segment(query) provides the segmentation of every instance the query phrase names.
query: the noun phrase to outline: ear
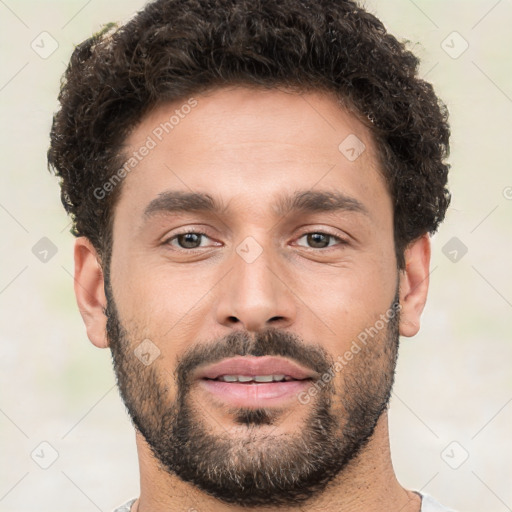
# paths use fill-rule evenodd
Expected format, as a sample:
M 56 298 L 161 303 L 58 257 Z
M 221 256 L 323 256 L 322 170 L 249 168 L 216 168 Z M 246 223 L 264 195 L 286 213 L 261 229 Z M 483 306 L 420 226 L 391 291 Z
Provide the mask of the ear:
M 104 290 L 104 278 L 99 256 L 90 241 L 84 237 L 78 237 L 75 243 L 74 252 L 75 271 L 74 278 L 74 290 L 80 313 L 84 322 L 89 340 L 96 346 L 100 348 L 104 348 L 108 347 L 108 343 L 106 333 L 106 316 L 104 312 L 107 303 Z
M 405 251 L 405 269 L 400 272 L 400 324 L 399 329 L 402 336 L 410 337 L 415 335 L 419 331 L 420 325 L 420 318 L 426 302 L 429 282 L 429 269 L 431 252 L 430 239 L 427 233 L 409 244 Z

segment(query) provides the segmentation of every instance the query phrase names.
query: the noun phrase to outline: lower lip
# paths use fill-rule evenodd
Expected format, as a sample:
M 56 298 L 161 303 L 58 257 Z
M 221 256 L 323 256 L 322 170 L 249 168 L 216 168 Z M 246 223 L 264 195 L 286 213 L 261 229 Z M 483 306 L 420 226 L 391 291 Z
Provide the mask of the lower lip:
M 229 405 L 239 407 L 252 407 L 256 408 L 265 407 L 280 406 L 297 398 L 298 394 L 311 386 L 311 380 L 306 380 L 288 381 L 268 383 L 233 383 L 229 382 L 205 379 L 201 379 L 200 384 L 203 389 L 221 401 Z

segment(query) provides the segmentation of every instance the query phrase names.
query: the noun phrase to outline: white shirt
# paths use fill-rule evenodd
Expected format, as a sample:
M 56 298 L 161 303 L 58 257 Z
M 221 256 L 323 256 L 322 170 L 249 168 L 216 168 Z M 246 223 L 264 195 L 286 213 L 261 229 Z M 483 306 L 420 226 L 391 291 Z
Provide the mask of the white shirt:
M 455 512 L 451 509 L 447 508 L 442 505 L 429 495 L 422 494 L 422 501 L 421 512 Z

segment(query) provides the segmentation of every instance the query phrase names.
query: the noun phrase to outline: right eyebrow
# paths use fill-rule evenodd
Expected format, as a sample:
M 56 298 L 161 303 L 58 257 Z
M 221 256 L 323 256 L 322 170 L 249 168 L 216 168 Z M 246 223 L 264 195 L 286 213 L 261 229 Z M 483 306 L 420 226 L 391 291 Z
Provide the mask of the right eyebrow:
M 222 214 L 227 208 L 215 200 L 211 195 L 202 193 L 177 191 L 167 191 L 162 193 L 148 204 L 144 210 L 144 217 L 148 218 L 159 213 L 184 213 L 193 211 L 200 212 L 209 212 Z

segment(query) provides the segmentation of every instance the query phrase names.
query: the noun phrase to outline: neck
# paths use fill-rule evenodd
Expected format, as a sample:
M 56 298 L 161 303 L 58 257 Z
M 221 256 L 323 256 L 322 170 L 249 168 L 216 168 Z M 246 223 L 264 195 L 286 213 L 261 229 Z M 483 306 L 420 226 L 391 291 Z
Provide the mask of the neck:
M 403 488 L 397 480 L 392 465 L 389 444 L 387 411 L 380 418 L 372 437 L 360 453 L 327 487 L 322 493 L 299 505 L 283 506 L 279 508 L 280 512 L 293 512 L 307 508 L 309 512 L 379 512 L 383 510 L 399 510 L 403 512 L 418 512 L 421 506 L 420 497 L 416 494 Z M 219 512 L 269 512 L 276 507 L 243 507 L 224 503 L 204 493 L 192 485 L 165 471 L 161 468 L 141 434 L 137 432 L 136 436 L 140 470 L 141 495 L 132 508 L 132 512 L 170 512 L 186 510 L 192 512 L 210 511 Z

